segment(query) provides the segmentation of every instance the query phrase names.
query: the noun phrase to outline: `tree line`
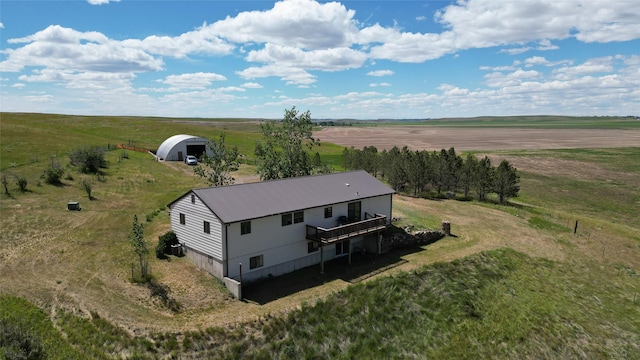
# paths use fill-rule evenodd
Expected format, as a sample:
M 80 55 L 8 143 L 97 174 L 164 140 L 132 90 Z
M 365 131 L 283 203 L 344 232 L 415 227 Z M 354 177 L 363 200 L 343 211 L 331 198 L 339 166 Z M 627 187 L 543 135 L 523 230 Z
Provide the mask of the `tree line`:
M 439 151 L 411 151 L 406 146 L 401 149 L 395 146 L 388 151 L 386 149 L 380 152 L 375 146 L 368 146 L 361 149 L 345 148 L 342 154 L 342 164 L 345 169 L 362 169 L 377 177 L 387 181 L 394 190 L 411 194 L 415 196 L 438 197 L 442 197 L 444 192 L 452 194 L 460 193 L 466 198 L 471 198 L 472 193 L 481 201 L 486 200 L 488 194 L 496 193 L 501 204 L 511 197 L 517 197 L 520 188 L 519 183 L 520 177 L 516 168 L 510 164 L 507 160 L 503 160 L 498 166 L 492 166 L 491 161 L 486 155 L 482 160 L 470 153 L 464 158 L 457 154 L 453 147 L 448 150 L 443 149 Z
M 407 193 L 411 193 L 415 196 L 441 197 L 444 193 L 461 193 L 467 199 L 473 194 L 483 202 L 489 193 L 496 193 L 501 204 L 511 197 L 517 197 L 520 188 L 518 171 L 505 159 L 497 167 L 493 167 L 489 158 L 478 159 L 472 154 L 468 154 L 464 159 L 456 153 L 453 147 L 448 150 L 434 151 L 410 151 L 406 146 L 401 149 L 396 146 L 389 150 L 378 151 L 375 146 L 368 146 L 361 149 L 345 148 L 342 154 L 342 168 L 349 170 L 362 169 L 388 182 L 394 190 Z M 293 107 L 285 111 L 283 121 L 267 121 L 261 124 L 262 137 L 256 144 L 255 153 L 257 166 L 256 170 L 262 180 L 278 179 L 331 172 L 331 168 L 322 162 L 320 154 L 313 150 L 321 144 L 312 135 L 313 125 L 309 111 L 301 113 Z M 237 170 L 239 165 L 237 148 L 226 148 L 224 133 L 218 141 L 211 141 L 208 145 L 212 156 L 205 155 L 194 171 L 214 186 L 233 184 L 235 180 L 230 174 Z

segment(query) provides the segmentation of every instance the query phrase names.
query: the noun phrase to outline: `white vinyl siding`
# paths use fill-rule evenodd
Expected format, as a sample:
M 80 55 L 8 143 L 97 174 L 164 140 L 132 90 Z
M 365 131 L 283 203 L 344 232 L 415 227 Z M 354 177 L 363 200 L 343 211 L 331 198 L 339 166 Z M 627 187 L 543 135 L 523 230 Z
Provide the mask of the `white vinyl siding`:
M 320 251 L 309 252 L 309 245 L 306 239 L 306 224 L 329 228 L 338 226 L 338 218 L 342 215 L 346 216 L 348 211 L 348 203 L 331 204 L 333 217 L 325 218 L 325 206 L 318 207 L 304 210 L 304 222 L 282 226 L 282 214 L 252 220 L 252 234 L 240 235 L 240 222 L 230 224 L 228 230 L 229 277 L 239 279 L 239 264 L 243 264 L 243 280 L 248 281 L 271 275 L 275 276 L 307 266 L 319 263 Z M 361 200 L 363 220 L 366 212 L 372 215 L 377 214 L 386 214 L 390 220 L 391 214 L 391 195 L 385 195 Z M 323 248 L 323 256 L 325 261 L 335 258 L 335 244 Z M 255 269 L 250 269 L 250 259 L 263 254 L 263 266 Z M 357 248 L 362 246 L 362 238 L 351 239 L 351 248 Z M 294 262 L 302 265 L 292 265 L 287 267 L 282 265 Z M 289 213 L 292 219 L 294 213 Z
M 196 250 L 187 254 L 196 264 L 218 277 L 226 276 L 238 280 L 242 263 L 243 281 L 250 281 L 271 275 L 276 276 L 308 266 L 320 263 L 320 251 L 309 252 L 310 247 L 306 237 L 306 224 L 328 228 L 338 226 L 338 218 L 348 215 L 348 202 L 320 206 L 289 213 L 292 224 L 282 227 L 282 214 L 261 218 L 249 219 L 224 225 L 206 205 L 196 196 L 193 203 L 190 192 L 178 200 L 171 204 L 171 221 L 172 229 L 177 235 L 179 241 L 187 245 L 187 252 L 191 249 Z M 362 219 L 365 219 L 365 212 L 372 215 L 377 214 L 387 215 L 389 222 L 391 218 L 391 194 L 361 199 Z M 335 245 L 323 247 L 323 258 L 327 262 L 335 257 Z M 262 266 L 250 269 L 251 258 L 262 256 Z M 241 235 L 241 224 L 249 220 L 251 224 L 251 232 Z M 362 248 L 362 238 L 351 239 L 351 249 Z M 325 218 L 326 207 L 331 207 L 332 218 Z M 204 233 L 204 222 L 209 222 L 210 234 Z M 186 223 L 180 225 L 180 214 L 184 214 Z M 304 220 L 298 223 L 294 222 L 295 213 L 300 213 L 297 218 Z
M 188 194 L 171 205 L 171 221 L 172 229 L 176 234 L 180 242 L 186 244 L 187 248 L 192 248 L 209 255 L 220 261 L 223 261 L 223 228 L 221 223 L 217 217 L 202 203 L 198 197 L 195 198 L 195 203 L 191 202 L 191 194 Z M 203 231 L 203 225 L 206 220 L 209 224 L 210 233 L 208 234 Z M 184 225 L 180 223 L 180 214 L 184 214 L 186 222 Z

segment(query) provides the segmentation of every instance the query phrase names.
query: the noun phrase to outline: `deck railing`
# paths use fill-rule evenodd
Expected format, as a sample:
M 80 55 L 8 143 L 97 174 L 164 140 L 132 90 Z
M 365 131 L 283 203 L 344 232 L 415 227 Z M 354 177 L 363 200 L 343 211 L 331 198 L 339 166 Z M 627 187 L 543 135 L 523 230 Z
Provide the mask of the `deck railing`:
M 385 229 L 387 224 L 387 219 L 386 215 L 379 214 L 375 214 L 372 218 L 331 228 L 326 228 L 310 225 L 306 225 L 306 239 L 327 244 L 348 239 L 373 233 Z

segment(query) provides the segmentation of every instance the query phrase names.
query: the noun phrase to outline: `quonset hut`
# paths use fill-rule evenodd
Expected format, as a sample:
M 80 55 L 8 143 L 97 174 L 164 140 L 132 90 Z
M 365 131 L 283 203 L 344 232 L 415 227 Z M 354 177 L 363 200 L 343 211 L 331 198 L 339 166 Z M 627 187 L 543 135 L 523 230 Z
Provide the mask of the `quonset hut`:
M 210 151 L 207 147 L 208 139 L 196 136 L 184 134 L 175 135 L 167 139 L 161 144 L 156 153 L 156 155 L 159 160 L 170 161 L 183 161 L 187 155 L 193 155 L 199 158 L 205 152 L 210 155 Z

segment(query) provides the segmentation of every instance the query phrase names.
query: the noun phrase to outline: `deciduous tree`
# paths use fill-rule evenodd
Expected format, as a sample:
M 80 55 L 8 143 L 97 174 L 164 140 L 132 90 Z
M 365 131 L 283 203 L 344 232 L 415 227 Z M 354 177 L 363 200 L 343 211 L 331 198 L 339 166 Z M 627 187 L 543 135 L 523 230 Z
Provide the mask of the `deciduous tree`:
M 208 142 L 207 146 L 210 151 L 211 155 L 203 154 L 202 158 L 198 165 L 194 168 L 194 172 L 201 177 L 205 178 L 212 186 L 220 186 L 234 184 L 235 178 L 231 176 L 231 173 L 239 169 L 239 153 L 237 147 L 229 149 L 225 143 L 225 133 L 221 133 L 217 142 L 213 141 Z
M 293 106 L 290 110 L 285 110 L 283 121 L 267 121 L 261 125 L 262 139 L 257 142 L 255 152 L 258 159 L 257 171 L 262 180 L 277 179 L 309 175 L 314 172 L 314 162 L 310 154 L 314 146 L 319 146 L 319 141 L 312 136 L 313 125 L 309 111 L 300 114 Z M 327 168 L 321 166 L 320 169 Z

